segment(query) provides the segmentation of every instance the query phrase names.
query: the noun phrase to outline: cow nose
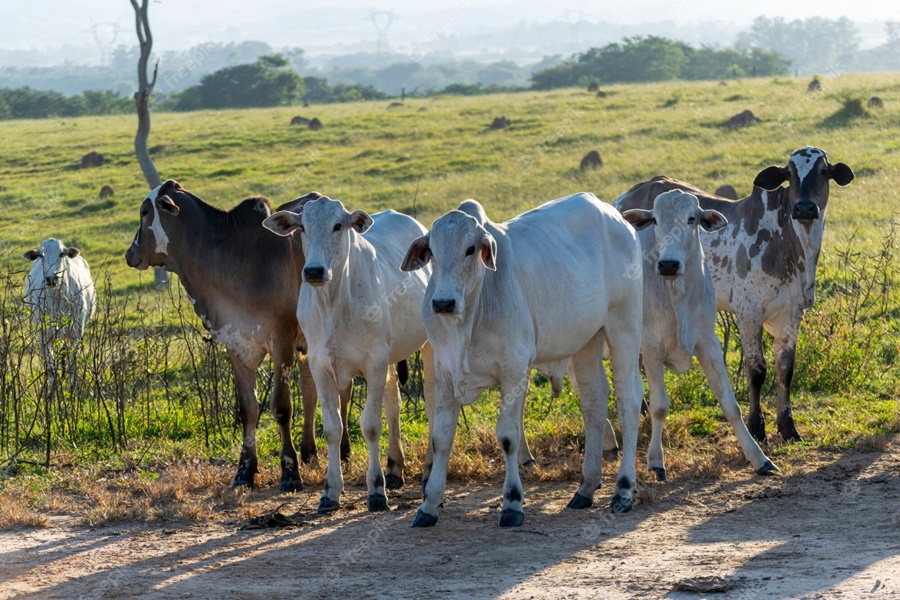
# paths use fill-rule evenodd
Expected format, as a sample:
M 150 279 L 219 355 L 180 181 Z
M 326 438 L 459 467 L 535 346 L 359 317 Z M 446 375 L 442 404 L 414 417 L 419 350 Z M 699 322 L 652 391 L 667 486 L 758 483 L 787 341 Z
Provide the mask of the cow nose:
M 677 276 L 680 268 L 680 261 L 676 260 L 659 260 L 657 265 L 658 273 L 662 276 Z
M 325 270 L 324 266 L 308 266 L 304 268 L 303 273 L 304 280 L 311 283 L 322 282 L 324 278 Z
M 795 205 L 792 212 L 792 216 L 795 220 L 806 221 L 814 220 L 819 218 L 819 208 L 814 202 L 802 202 Z
M 453 313 L 456 307 L 456 303 L 455 299 L 445 299 L 447 300 L 432 299 L 432 306 L 434 313 Z

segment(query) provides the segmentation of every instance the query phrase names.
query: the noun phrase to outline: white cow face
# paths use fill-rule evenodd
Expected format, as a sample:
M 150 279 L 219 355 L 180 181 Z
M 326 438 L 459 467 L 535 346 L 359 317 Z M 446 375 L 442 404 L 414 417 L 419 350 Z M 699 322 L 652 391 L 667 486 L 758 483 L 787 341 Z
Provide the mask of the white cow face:
M 160 267 L 165 266 L 168 256 L 169 236 L 163 224 L 180 213 L 180 209 L 172 198 L 184 190 L 176 181 L 168 180 L 160 186 L 151 191 L 142 201 L 140 211 L 140 223 L 132 244 L 127 251 L 125 256 L 127 264 L 131 267 L 144 270 L 151 266 Z
M 66 247 L 58 240 L 52 238 L 43 242 L 39 249 L 26 251 L 23 256 L 32 262 L 41 261 L 41 273 L 45 287 L 57 287 L 60 281 L 60 277 L 64 273 L 66 266 L 64 259 L 77 257 L 80 253 L 79 248 Z
M 434 224 L 431 231 L 413 242 L 401 266 L 403 271 L 412 271 L 423 267 L 433 259 L 432 276 L 428 288 L 431 293 L 430 308 L 434 314 L 442 316 L 458 316 L 465 313 L 467 300 L 475 295 L 480 290 L 486 270 L 496 270 L 497 245 L 493 237 L 471 216 L 455 209 L 439 218 Z
M 777 188 L 785 182 L 789 182 L 791 210 L 791 218 L 808 226 L 818 219 L 823 218 L 829 195 L 829 183 L 831 179 L 842 186 L 849 184 L 855 178 L 852 170 L 845 163 L 830 164 L 824 151 L 818 148 L 806 147 L 793 152 L 786 167 L 771 166 L 759 173 L 754 182 L 755 186 L 771 191 Z
M 714 210 L 702 210 L 696 196 L 675 189 L 661 194 L 655 199 L 652 211 L 637 209 L 626 211 L 622 216 L 639 231 L 653 224 L 656 244 L 656 272 L 667 279 L 684 275 L 686 264 L 690 257 L 701 253 L 698 226 L 707 231 L 716 231 L 727 225 L 727 219 L 720 213 Z
M 274 213 L 263 222 L 263 226 L 279 235 L 287 235 L 299 229 L 306 261 L 303 271 L 303 281 L 313 286 L 322 286 L 331 281 L 335 271 L 341 272 L 348 261 L 351 239 L 351 235 L 362 234 L 372 226 L 374 220 L 364 211 L 358 210 L 351 213 L 346 210 L 341 202 L 324 197 L 305 203 L 300 212 L 281 211 Z

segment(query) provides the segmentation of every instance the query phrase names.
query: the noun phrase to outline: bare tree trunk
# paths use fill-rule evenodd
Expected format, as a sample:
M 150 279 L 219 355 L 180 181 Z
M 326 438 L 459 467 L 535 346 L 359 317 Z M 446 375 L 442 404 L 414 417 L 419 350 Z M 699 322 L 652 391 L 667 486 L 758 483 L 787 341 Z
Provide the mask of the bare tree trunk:
M 147 143 L 151 127 L 149 101 L 156 82 L 158 69 L 158 60 L 155 66 L 152 79 L 148 81 L 147 70 L 148 63 L 152 48 L 152 35 L 149 23 L 148 10 L 149 0 L 141 0 L 140 6 L 137 0 L 129 0 L 135 12 L 136 22 L 136 31 L 139 42 L 140 56 L 138 63 L 138 90 L 134 95 L 135 102 L 138 119 L 138 126 L 134 144 L 137 159 L 144 175 L 151 189 L 158 187 L 162 182 L 148 150 Z M 155 268 L 155 288 L 164 289 L 168 284 L 167 272 L 161 268 Z

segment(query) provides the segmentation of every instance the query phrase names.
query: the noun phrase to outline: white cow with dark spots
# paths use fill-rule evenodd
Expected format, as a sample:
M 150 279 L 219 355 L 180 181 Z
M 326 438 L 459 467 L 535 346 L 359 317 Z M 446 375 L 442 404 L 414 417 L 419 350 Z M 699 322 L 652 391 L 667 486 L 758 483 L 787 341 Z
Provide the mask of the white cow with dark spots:
M 95 312 L 96 295 L 88 264 L 78 248 L 68 247 L 58 240 L 52 238 L 43 242 L 39 248 L 23 253 L 25 258 L 33 263 L 25 284 L 25 304 L 31 309 L 33 320 L 37 329 L 42 356 L 51 373 L 55 372 L 54 346 L 60 343 L 71 346 L 82 339 L 86 325 Z
M 734 312 L 739 327 L 749 388 L 750 409 L 747 426 L 756 439 L 765 441 L 765 425 L 760 406 L 760 392 L 766 377 L 766 362 L 762 349 L 763 328 L 774 336 L 775 367 L 778 384 L 777 427 L 784 440 L 799 441 L 790 406 L 790 392 L 796 345 L 803 314 L 814 302 L 817 263 L 821 249 L 831 180 L 844 187 L 854 179 L 853 171 L 843 163 L 830 163 L 824 150 L 808 146 L 792 153 L 786 167 L 770 166 L 757 175 L 751 195 L 741 200 L 733 201 L 712 195 L 682 181 L 660 176 L 639 184 L 616 199 L 615 206 L 621 211 L 637 208 L 650 209 L 657 195 L 670 190 L 682 190 L 697 196 L 703 208 L 720 211 L 730 222 L 724 229 L 702 237 L 702 242 L 716 292 L 717 309 Z
M 385 487 L 398 487 L 402 481 L 403 457 L 399 444 L 400 399 L 396 384 L 391 382 L 384 397 L 386 380 L 393 374 L 392 364 L 404 360 L 426 343 L 426 331 L 419 314 L 424 296 L 429 270 L 418 273 L 404 273 L 398 268 L 410 243 L 427 231 L 414 218 L 389 210 L 371 216 L 361 209 L 349 213 L 341 202 L 323 197 L 308 203 L 297 212 L 279 211 L 265 220 L 262 225 L 280 235 L 289 235 L 297 229 L 306 259 L 302 271 L 304 281 L 296 308 L 297 318 L 306 338 L 310 366 L 320 400 L 324 432 L 328 446 L 328 466 L 325 485 L 318 509 L 319 513 L 327 513 L 339 507 L 343 484 L 339 452 L 342 424 L 339 412 L 339 391 L 351 386 L 354 376 L 363 375 L 367 383 L 367 397 L 361 417 L 361 428 L 369 451 L 369 463 L 367 472 L 368 510 L 375 511 L 387 510 Z M 387 483 L 379 461 L 383 399 L 392 436 L 388 451 L 388 478 Z M 430 393 L 426 387 L 426 403 L 431 406 Z
M 691 368 L 693 355 L 697 357 L 710 385 L 735 433 L 746 458 L 760 475 L 768 475 L 778 470 L 764 454 L 741 419 L 741 412 L 728 378 L 720 344 L 715 332 L 716 316 L 715 291 L 701 244 L 701 228 L 707 232 L 718 231 L 727 225 L 727 219 L 718 211 L 701 209 L 696 196 L 677 190 L 661 193 L 655 200 L 652 210 L 632 209 L 622 214 L 637 230 L 643 250 L 643 329 L 641 347 L 642 362 L 650 390 L 652 433 L 647 459 L 648 468 L 662 481 L 666 479 L 662 440 L 662 429 L 669 410 L 669 399 L 665 390 L 664 375 L 665 366 L 682 374 Z
M 502 397 L 496 433 L 506 464 L 500 527 L 518 526 L 524 521 L 523 490 L 518 469 L 522 411 L 532 367 L 561 379 L 570 358 L 585 425 L 585 450 L 582 481 L 568 507 L 588 508 L 600 483 L 609 387 L 602 360 L 604 341 L 608 342 L 623 434 L 622 458 L 611 508 L 614 513 L 630 510 L 636 488 L 635 465 L 638 424 L 642 393 L 639 366 L 641 315 L 640 247 L 634 231 L 615 210 L 592 195 L 583 193 L 552 201 L 502 224 L 490 222 L 481 205 L 472 199 L 436 220 L 430 232 L 413 242 L 401 266 L 405 271 L 420 269 L 433 262 L 433 270 L 421 310 L 435 362 L 436 381 L 434 417 L 431 424 L 434 459 L 430 469 L 426 466 L 425 496 L 412 526 L 434 526 L 444 495 L 451 448 L 461 407 L 473 403 L 487 387 L 499 385 Z

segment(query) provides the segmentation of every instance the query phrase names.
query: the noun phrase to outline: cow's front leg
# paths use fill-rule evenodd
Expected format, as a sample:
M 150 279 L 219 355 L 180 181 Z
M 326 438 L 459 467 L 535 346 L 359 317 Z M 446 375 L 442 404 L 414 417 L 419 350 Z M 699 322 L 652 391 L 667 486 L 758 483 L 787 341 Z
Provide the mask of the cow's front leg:
M 662 358 L 656 355 L 646 354 L 642 356 L 645 374 L 648 381 L 650 400 L 651 437 L 647 455 L 647 468 L 656 475 L 658 481 L 665 481 L 667 477 L 664 459 L 664 452 L 662 442 L 662 434 L 670 406 L 670 400 L 665 389 L 664 376 L 664 367 Z
M 520 405 L 519 423 L 520 439 L 518 446 L 517 456 L 518 464 L 521 466 L 527 466 L 535 463 L 535 458 L 529 448 L 525 434 L 524 421 L 524 413 L 525 405 L 524 400 Z M 528 388 L 526 382 L 525 397 L 527 397 Z
M 340 499 L 343 489 L 343 479 L 341 470 L 340 445 L 343 428 L 340 413 L 340 398 L 338 386 L 329 374 L 314 363 L 311 366 L 317 389 L 322 413 L 323 429 L 327 446 L 327 469 L 324 487 L 318 507 L 318 514 L 326 514 L 340 507 Z
M 797 335 L 795 329 L 793 334 L 786 337 L 776 337 L 774 347 L 774 355 L 777 381 L 778 385 L 777 394 L 776 423 L 779 432 L 784 440 L 790 442 L 799 442 L 803 441 L 795 426 L 790 401 L 790 393 L 794 368 Z
M 423 500 L 411 527 L 425 527 L 434 526 L 438 520 L 437 511 L 443 501 L 449 465 L 449 460 L 461 406 L 459 402 L 450 391 L 442 388 L 450 386 L 449 382 L 442 382 L 438 387 L 435 400 L 434 414 L 431 425 L 431 444 L 433 455 L 430 472 L 423 484 Z
M 238 468 L 232 484 L 232 489 L 239 487 L 254 487 L 254 476 L 258 473 L 258 465 L 256 431 L 259 419 L 259 405 L 256 395 L 256 369 L 247 367 L 229 351 L 229 355 L 232 365 L 238 402 L 238 411 L 242 426 L 243 438 Z
M 423 466 L 422 484 L 421 485 L 424 497 L 426 485 L 431 473 L 433 461 L 433 447 L 431 443 L 432 438 L 435 407 L 436 382 L 435 377 L 434 355 L 430 343 L 426 343 L 420 351 L 423 368 L 423 391 L 425 398 L 425 410 L 427 419 L 429 426 L 429 436 Z
M 765 419 L 761 407 L 761 395 L 767 372 L 767 365 L 762 349 L 762 322 L 754 316 L 750 318 L 739 318 L 738 322 L 745 362 L 744 367 L 745 375 L 748 382 L 749 410 L 747 426 L 751 434 L 762 444 L 766 444 Z
M 375 366 L 366 372 L 367 388 L 367 396 L 360 420 L 361 428 L 368 450 L 367 489 L 368 494 L 367 505 L 369 511 L 383 511 L 387 509 L 387 499 L 385 491 L 385 478 L 380 464 L 379 451 L 382 427 L 382 403 L 389 364 Z
M 289 346 L 275 351 L 273 358 L 275 373 L 273 380 L 273 391 L 269 407 L 278 426 L 282 446 L 280 458 L 281 470 L 280 491 L 285 492 L 301 491 L 303 486 L 300 474 L 297 454 L 291 437 L 292 405 L 290 394 L 290 385 L 293 362 L 293 348 Z
M 384 390 L 384 404 L 389 436 L 388 448 L 387 471 L 385 475 L 385 484 L 387 489 L 398 489 L 403 486 L 404 482 L 403 474 L 405 462 L 401 444 L 400 427 L 401 398 L 398 386 L 396 369 L 393 364 L 389 368 L 386 384 Z
M 518 373 L 507 375 L 501 382 L 501 402 L 496 431 L 496 436 L 504 455 L 505 463 L 505 479 L 503 489 L 503 499 L 499 522 L 500 527 L 515 527 L 524 523 L 524 513 L 522 509 L 524 502 L 523 489 L 518 469 L 519 449 L 521 443 L 523 406 L 528 387 L 529 373 L 527 368 Z
M 317 398 L 316 386 L 311 373 L 307 356 L 301 355 L 298 359 L 299 364 L 300 382 L 303 411 L 303 432 L 300 446 L 301 460 L 307 464 L 311 463 L 317 456 L 315 433 Z

